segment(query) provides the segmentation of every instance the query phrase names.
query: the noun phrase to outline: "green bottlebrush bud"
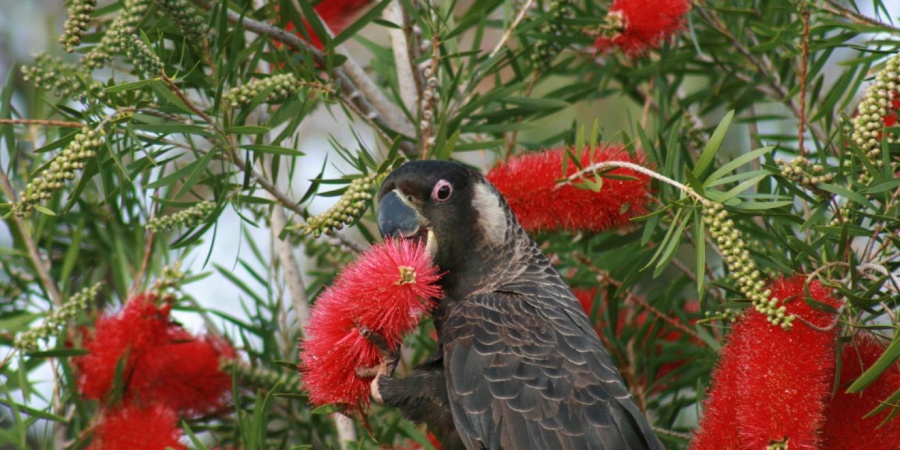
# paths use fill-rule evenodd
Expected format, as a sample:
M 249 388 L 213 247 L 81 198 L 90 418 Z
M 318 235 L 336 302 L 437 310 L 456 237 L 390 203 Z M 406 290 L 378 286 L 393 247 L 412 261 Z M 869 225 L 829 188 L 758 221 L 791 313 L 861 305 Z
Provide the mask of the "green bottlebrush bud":
M 102 67 L 111 60 L 112 55 L 123 51 L 124 41 L 136 33 L 139 22 L 143 19 L 153 0 L 125 0 L 122 10 L 113 22 L 98 44 L 86 55 L 82 62 L 86 67 L 93 68 Z
M 96 0 L 71 0 L 67 9 L 67 18 L 64 24 L 64 33 L 59 37 L 59 42 L 64 45 L 66 52 L 72 53 L 81 40 L 87 30 L 91 15 L 96 5 Z
M 359 218 L 367 208 L 368 201 L 372 198 L 374 189 L 384 178 L 384 174 L 373 174 L 366 177 L 358 178 L 352 181 L 338 202 L 323 213 L 309 218 L 303 230 L 307 234 L 311 234 L 317 237 L 323 233 L 327 233 L 351 223 Z
M 727 217 L 727 212 L 721 204 L 710 204 L 703 208 L 704 221 L 708 226 L 710 236 L 717 244 L 723 256 L 730 275 L 734 280 L 739 290 L 746 298 L 750 299 L 755 309 L 759 312 L 766 315 L 769 322 L 789 330 L 792 316 L 784 314 L 784 307 L 778 307 L 778 299 L 770 298 L 771 290 L 763 290 L 766 284 L 761 281 L 762 275 L 753 260 L 749 258 L 749 252 L 746 244 L 739 232 L 734 226 L 734 222 Z
M 60 307 L 48 313 L 48 314 L 42 323 L 21 334 L 15 341 L 15 347 L 24 351 L 33 351 L 38 349 L 38 340 L 46 338 L 53 334 L 63 325 L 68 321 L 76 317 L 79 311 L 85 310 L 90 302 L 96 297 L 100 287 L 100 282 L 89 288 L 85 288 L 71 297 Z
M 559 36 L 565 34 L 565 26 L 562 21 L 573 16 L 574 8 L 572 0 L 553 0 L 550 5 L 548 13 L 550 16 L 547 21 L 542 24 L 539 29 L 540 34 L 545 35 Z M 553 61 L 559 53 L 562 47 L 556 40 L 539 37 L 534 41 L 531 57 L 532 62 L 541 70 L 545 70 L 549 68 Z
M 40 174 L 27 184 L 24 192 L 20 193 L 20 198 L 12 206 L 13 211 L 20 216 L 32 210 L 35 204 L 41 200 L 50 198 L 53 191 L 63 188 L 62 182 L 52 182 L 48 180 L 72 180 L 76 178 L 75 170 L 83 169 L 85 161 L 92 158 L 97 154 L 97 150 L 104 144 L 98 137 L 101 131 L 88 128 L 84 128 L 75 135 L 72 141 Z
M 260 387 L 270 390 L 278 386 L 279 390 L 292 392 L 301 390 L 300 378 L 297 375 L 296 371 L 286 371 L 266 368 L 258 365 L 251 366 L 236 359 L 223 360 L 223 371 L 228 372 L 233 372 L 237 375 L 238 379 L 253 386 Z
M 166 15 L 168 15 L 179 28 L 189 42 L 199 43 L 204 41 L 206 37 L 203 31 L 206 27 L 206 23 L 201 12 L 186 0 L 157 0 L 157 2 Z
M 35 64 L 31 66 L 23 66 L 21 70 L 25 80 L 33 83 L 36 88 L 50 90 L 56 95 L 63 97 L 75 96 L 84 99 L 92 98 L 103 99 L 106 95 L 104 86 L 90 76 L 89 72 L 80 67 L 64 63 L 59 59 L 46 54 L 37 55 Z
M 207 219 L 215 208 L 215 203 L 207 201 L 201 201 L 195 205 L 170 215 L 152 218 L 145 226 L 146 229 L 154 233 L 158 233 L 167 232 L 177 227 L 193 227 Z
M 263 102 L 272 103 L 282 101 L 297 94 L 301 89 L 305 88 L 330 94 L 334 91 L 329 87 L 319 83 L 313 83 L 297 79 L 295 75 L 289 73 L 274 75 L 270 77 L 254 80 L 244 85 L 232 89 L 223 95 L 222 102 L 232 108 L 237 108 L 249 104 L 257 95 L 268 89 L 272 88 Z
M 126 55 L 136 68 L 148 78 L 153 78 L 158 76 L 164 71 L 164 64 L 154 52 L 135 34 L 124 39 L 123 43 Z

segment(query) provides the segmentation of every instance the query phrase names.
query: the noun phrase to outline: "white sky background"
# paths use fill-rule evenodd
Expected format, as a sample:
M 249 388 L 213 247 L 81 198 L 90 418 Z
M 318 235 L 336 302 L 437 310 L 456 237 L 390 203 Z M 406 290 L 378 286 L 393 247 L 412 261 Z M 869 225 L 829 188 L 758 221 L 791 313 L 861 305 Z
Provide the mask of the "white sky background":
M 59 54 L 59 44 L 55 41 L 61 30 L 65 12 L 62 0 L 0 0 L 0 86 L 4 85 L 13 65 L 31 61 L 34 53 L 48 50 Z M 323 108 L 319 108 L 313 116 L 303 121 L 297 132 L 300 137 L 298 149 L 306 154 L 299 165 L 294 181 L 293 195 L 298 199 L 309 185 L 308 180 L 317 174 L 327 154 L 329 162 L 326 178 L 338 177 L 350 168 L 333 152 L 329 139 L 333 138 L 352 150 L 356 145 L 349 123 L 337 120 Z M 203 268 L 211 240 L 211 234 L 206 237 L 206 243 L 189 254 L 184 261 L 184 266 L 193 272 L 212 271 L 214 275 L 187 286 L 185 290 L 204 305 L 238 317 L 245 315 L 241 307 L 242 295 L 228 280 L 216 273 L 211 264 Z M 243 241 L 241 221 L 229 207 L 218 222 L 216 239 L 209 260 L 232 270 L 237 277 L 246 279 L 247 272 L 237 264 L 241 255 L 245 255 L 248 263 L 256 264 Z M 271 238 L 269 230 L 263 226 L 259 228 L 247 227 L 254 241 L 268 254 Z M 204 325 L 196 314 L 176 313 L 176 318 L 193 331 L 202 331 Z M 315 201 L 310 209 L 312 213 L 324 211 L 336 198 L 323 198 Z M 353 124 L 354 128 L 370 143 L 369 148 L 374 149 L 372 133 L 366 127 Z M 5 226 L 0 226 L 0 246 L 9 246 L 11 237 Z M 900 0 L 885 0 L 888 10 L 900 15 Z M 6 150 L 0 150 L 0 167 L 6 167 Z M 356 54 L 367 55 L 360 47 L 351 45 Z M 41 378 L 47 380 L 52 379 L 48 370 Z M 870 2 L 860 1 L 860 7 L 870 7 Z M 297 251 L 297 257 L 303 260 L 302 252 Z M 336 112 L 335 117 L 342 118 L 342 113 Z M 230 332 L 230 327 L 224 326 L 225 332 Z M 258 267 L 260 273 L 265 273 L 264 268 Z M 32 402 L 31 406 L 42 407 Z

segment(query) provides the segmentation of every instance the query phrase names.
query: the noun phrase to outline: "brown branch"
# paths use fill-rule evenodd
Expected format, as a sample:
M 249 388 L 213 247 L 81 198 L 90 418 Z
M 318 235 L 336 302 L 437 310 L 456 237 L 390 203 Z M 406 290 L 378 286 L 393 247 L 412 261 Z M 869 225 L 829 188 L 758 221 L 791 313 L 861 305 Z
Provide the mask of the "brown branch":
M 798 123 L 798 150 L 801 156 L 805 156 L 806 152 L 804 145 L 804 140 L 806 116 L 806 96 L 808 80 L 807 81 L 809 50 L 809 42 L 810 24 L 809 26 L 810 13 L 805 3 L 802 3 L 800 14 L 803 25 L 802 46 L 800 68 L 800 101 Z
M 83 128 L 85 125 L 79 122 L 66 121 L 43 119 L 0 119 L 0 125 L 29 125 L 48 126 L 74 128 Z
M 399 108 L 388 100 L 371 79 L 353 58 L 348 58 L 343 66 L 332 68 L 329 75 L 341 91 L 341 99 L 364 120 L 376 129 L 387 128 L 406 136 L 415 136 L 415 129 L 412 123 L 400 112 Z M 252 19 L 229 9 L 225 12 L 228 23 L 239 24 L 246 30 L 272 39 L 298 51 L 308 52 L 319 67 L 327 67 L 327 58 L 325 54 L 297 36 L 275 26 Z M 411 141 L 405 140 L 401 143 L 401 149 L 409 156 L 415 153 L 415 147 Z M 204 0 L 191 0 L 199 7 L 208 11 L 213 9 L 213 4 Z
M 789 95 L 790 90 L 772 75 L 778 72 L 773 67 L 771 61 L 764 57 L 760 59 L 755 57 L 749 49 L 730 31 L 728 27 L 701 5 L 694 9 L 701 17 L 705 21 L 728 40 L 732 47 L 752 65 L 760 77 L 768 83 L 768 89 L 762 91 L 760 80 L 747 77 L 741 77 L 738 72 L 732 72 L 733 68 L 708 57 L 700 57 L 701 61 L 712 61 L 718 66 L 752 86 L 757 90 L 783 103 L 797 119 L 802 117 L 801 109 Z M 810 129 L 820 142 L 827 142 L 827 135 L 818 124 L 810 124 Z
M 900 28 L 894 26 L 886 23 L 880 22 L 874 19 L 851 10 L 832 0 L 827 0 L 821 5 L 822 9 L 831 13 L 845 18 L 857 24 L 873 26 L 897 33 L 900 32 Z

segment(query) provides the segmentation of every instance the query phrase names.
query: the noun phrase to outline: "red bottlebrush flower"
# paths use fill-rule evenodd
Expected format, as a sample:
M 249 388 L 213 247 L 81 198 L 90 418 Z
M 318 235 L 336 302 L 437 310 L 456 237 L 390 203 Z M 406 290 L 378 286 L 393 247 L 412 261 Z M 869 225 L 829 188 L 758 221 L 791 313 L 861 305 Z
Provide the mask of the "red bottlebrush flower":
M 741 441 L 738 432 L 738 420 L 736 406 L 741 402 L 747 400 L 741 397 L 739 391 L 740 375 L 739 357 L 733 349 L 739 345 L 735 340 L 743 338 L 739 333 L 743 328 L 743 323 L 738 323 L 733 330 L 721 352 L 715 368 L 712 373 L 712 386 L 708 396 L 704 402 L 703 415 L 699 427 L 695 432 L 690 444 L 690 450 L 737 450 L 741 448 Z
M 543 152 L 519 155 L 494 167 L 486 176 L 503 195 L 520 223 L 529 232 L 544 230 L 580 230 L 596 232 L 627 225 L 631 218 L 646 213 L 649 190 L 649 177 L 628 169 L 615 169 L 609 174 L 630 177 L 635 179 L 603 178 L 599 192 L 582 186 L 567 185 L 558 187 L 558 181 L 564 177 L 562 171 L 565 149 L 560 148 Z M 608 161 L 622 161 L 643 165 L 645 158 L 642 154 L 632 157 L 619 146 L 599 146 L 591 150 L 586 148 L 579 152 L 570 152 L 578 156 L 582 167 L 586 167 L 593 163 Z M 577 166 L 569 159 L 565 177 L 577 173 Z
M 824 436 L 822 448 L 838 448 L 846 450 L 892 449 L 900 440 L 900 422 L 895 418 L 883 424 L 892 408 L 870 417 L 863 417 L 900 388 L 900 367 L 896 364 L 892 365 L 876 380 L 859 393 L 846 393 L 846 388 L 878 359 L 884 352 L 885 348 L 869 335 L 858 334 L 852 343 L 848 343 L 843 346 L 841 360 L 840 384 L 836 394 L 826 408 L 826 423 L 823 429 Z
M 123 374 L 128 377 L 135 372 L 135 366 L 152 348 L 166 344 L 168 334 L 170 305 L 159 307 L 155 306 L 156 296 L 151 294 L 141 294 L 132 299 L 119 314 L 100 317 L 95 324 L 93 336 L 85 335 L 84 348 L 91 353 L 72 359 L 76 370 L 79 390 L 83 396 L 89 399 L 100 399 L 106 395 L 112 386 L 119 360 L 127 356 Z
M 222 359 L 232 359 L 236 357 L 236 352 L 224 338 L 213 336 L 195 337 L 183 329 L 172 327 L 167 345 L 157 347 L 150 351 L 138 364 L 129 389 L 146 401 L 158 402 L 166 405 L 183 415 L 194 417 L 216 411 L 222 407 L 225 394 L 229 392 L 232 386 L 232 377 L 220 369 Z
M 771 325 L 764 314 L 752 310 L 742 316 L 722 350 L 719 367 L 714 374 L 714 384 L 707 403 L 707 409 L 692 447 L 696 449 L 729 448 L 756 449 L 780 442 L 789 442 L 791 449 L 818 449 L 819 432 L 824 421 L 825 400 L 830 391 L 837 327 L 824 331 L 810 327 L 799 321 L 790 331 Z M 829 328 L 835 314 L 814 308 L 805 302 L 805 276 L 779 279 L 771 284 L 772 297 L 784 302 L 787 314 L 792 314 L 819 328 Z M 826 287 L 814 280 L 808 287 L 813 300 L 837 308 L 840 302 L 830 296 Z M 731 447 L 720 447 L 730 442 Z M 735 432 L 740 438 L 735 442 Z
M 369 380 L 356 375 L 358 367 L 373 367 L 380 363 L 380 353 L 359 331 L 364 327 L 383 337 L 391 348 L 396 349 L 402 342 L 403 336 L 414 328 L 422 316 L 434 305 L 433 300 L 441 297 L 441 290 L 437 283 L 439 276 L 423 245 L 401 239 L 373 246 L 347 267 L 316 301 L 306 329 L 306 337 L 303 341 L 300 368 L 304 375 L 304 383 L 314 404 L 340 404 L 352 409 L 365 406 L 369 400 Z
M 182 435 L 182 431 L 177 425 L 177 418 L 175 412 L 159 404 L 155 404 L 143 409 L 129 404 L 121 408 L 106 412 L 93 431 L 93 441 L 89 449 L 94 450 L 163 450 L 169 448 L 180 450 L 187 448 L 179 440 Z
M 898 114 L 900 114 L 900 93 L 894 91 L 891 95 L 892 99 L 890 108 L 888 108 L 887 114 L 883 117 L 883 121 L 886 127 L 893 127 L 897 125 L 898 121 Z
M 197 338 L 169 320 L 170 305 L 155 306 L 155 295 L 144 294 L 133 298 L 119 314 L 101 317 L 96 323 L 93 336 L 86 336 L 83 347 L 91 353 L 74 359 L 79 390 L 88 399 L 102 399 L 111 390 L 119 361 L 124 359 L 123 381 L 125 402 L 139 400 L 163 404 L 182 414 L 191 416 L 210 412 L 220 407 L 223 397 L 231 388 L 231 377 L 219 369 L 221 358 L 235 358 L 235 351 L 224 339 L 210 336 Z
M 659 46 L 660 42 L 682 29 L 683 18 L 690 8 L 690 2 L 686 0 L 614 0 L 607 17 L 608 22 L 612 28 L 610 34 L 601 34 L 594 43 L 595 51 L 604 51 L 614 47 L 620 48 L 629 57 L 642 55 L 647 51 Z

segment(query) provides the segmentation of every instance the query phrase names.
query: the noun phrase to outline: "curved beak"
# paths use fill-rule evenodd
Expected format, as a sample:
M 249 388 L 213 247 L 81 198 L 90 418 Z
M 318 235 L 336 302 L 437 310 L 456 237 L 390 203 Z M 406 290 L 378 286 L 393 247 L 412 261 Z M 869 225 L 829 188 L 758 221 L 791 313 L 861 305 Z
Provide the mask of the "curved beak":
M 379 204 L 377 219 L 379 230 L 383 238 L 393 237 L 396 238 L 406 238 L 411 237 L 420 231 L 422 224 L 419 216 L 415 209 L 404 202 L 399 194 L 395 191 L 391 191 L 384 195 Z

